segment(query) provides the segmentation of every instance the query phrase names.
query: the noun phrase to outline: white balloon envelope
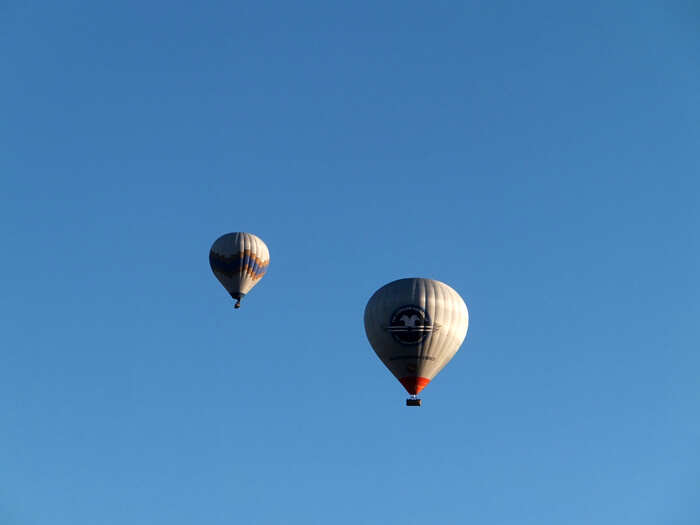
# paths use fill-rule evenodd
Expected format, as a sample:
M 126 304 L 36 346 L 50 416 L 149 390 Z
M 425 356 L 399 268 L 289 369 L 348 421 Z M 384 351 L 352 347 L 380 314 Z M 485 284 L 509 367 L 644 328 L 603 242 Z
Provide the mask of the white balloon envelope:
M 256 285 L 266 272 L 269 264 L 269 251 L 264 242 L 256 236 L 248 233 L 234 232 L 222 236 L 215 241 L 211 248 L 209 256 L 210 265 L 214 274 L 231 296 L 237 301 L 235 307 L 239 309 L 241 299 Z
M 468 327 L 468 311 L 466 305 L 458 293 L 446 284 L 430 279 L 411 278 L 393 281 L 379 289 L 370 299 L 365 309 L 364 320 L 366 333 L 370 343 L 379 358 L 410 394 L 409 405 L 420 405 L 420 401 L 415 396 L 436 376 L 455 354 L 465 338 Z

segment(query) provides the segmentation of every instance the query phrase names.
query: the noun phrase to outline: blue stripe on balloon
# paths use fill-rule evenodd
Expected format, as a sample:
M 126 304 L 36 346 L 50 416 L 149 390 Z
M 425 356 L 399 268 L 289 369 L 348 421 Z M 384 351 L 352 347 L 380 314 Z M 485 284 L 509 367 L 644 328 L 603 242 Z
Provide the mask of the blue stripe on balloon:
M 210 265 L 217 272 L 230 276 L 243 273 L 249 273 L 255 279 L 261 278 L 266 272 L 269 261 L 263 262 L 252 256 L 243 252 L 227 257 L 222 256 L 210 251 Z

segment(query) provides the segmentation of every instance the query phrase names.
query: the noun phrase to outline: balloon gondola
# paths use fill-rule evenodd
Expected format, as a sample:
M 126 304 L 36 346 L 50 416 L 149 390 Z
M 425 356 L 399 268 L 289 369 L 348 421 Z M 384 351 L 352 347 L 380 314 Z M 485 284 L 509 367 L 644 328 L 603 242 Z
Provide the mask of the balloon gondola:
M 417 398 L 417 396 L 413 395 L 406 400 L 406 406 L 421 406 L 421 399 Z

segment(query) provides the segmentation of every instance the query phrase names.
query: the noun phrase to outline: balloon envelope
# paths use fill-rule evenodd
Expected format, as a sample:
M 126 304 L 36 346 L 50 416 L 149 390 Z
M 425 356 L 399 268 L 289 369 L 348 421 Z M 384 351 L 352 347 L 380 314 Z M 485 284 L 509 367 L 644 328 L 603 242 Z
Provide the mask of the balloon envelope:
M 240 301 L 259 281 L 265 273 L 269 264 L 269 251 L 264 242 L 256 236 L 248 233 L 235 232 L 223 235 L 214 242 L 209 255 L 210 265 L 214 274 L 231 296 L 237 300 L 236 308 L 240 307 Z
M 464 302 L 457 292 L 447 285 L 435 280 L 419 278 L 396 280 L 379 289 L 370 299 L 365 310 L 364 320 L 367 337 L 377 355 L 412 397 L 418 394 L 454 356 L 465 338 L 468 326 L 468 311 Z

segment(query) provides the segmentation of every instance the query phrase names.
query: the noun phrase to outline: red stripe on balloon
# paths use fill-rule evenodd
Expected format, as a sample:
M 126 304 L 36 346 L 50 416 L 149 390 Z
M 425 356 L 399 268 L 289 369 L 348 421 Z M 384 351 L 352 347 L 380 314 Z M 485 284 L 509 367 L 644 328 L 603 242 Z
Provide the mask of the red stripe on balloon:
M 398 379 L 410 395 L 416 395 L 420 392 L 426 387 L 431 380 L 427 378 L 423 377 L 410 376 L 412 377 L 406 377 Z

